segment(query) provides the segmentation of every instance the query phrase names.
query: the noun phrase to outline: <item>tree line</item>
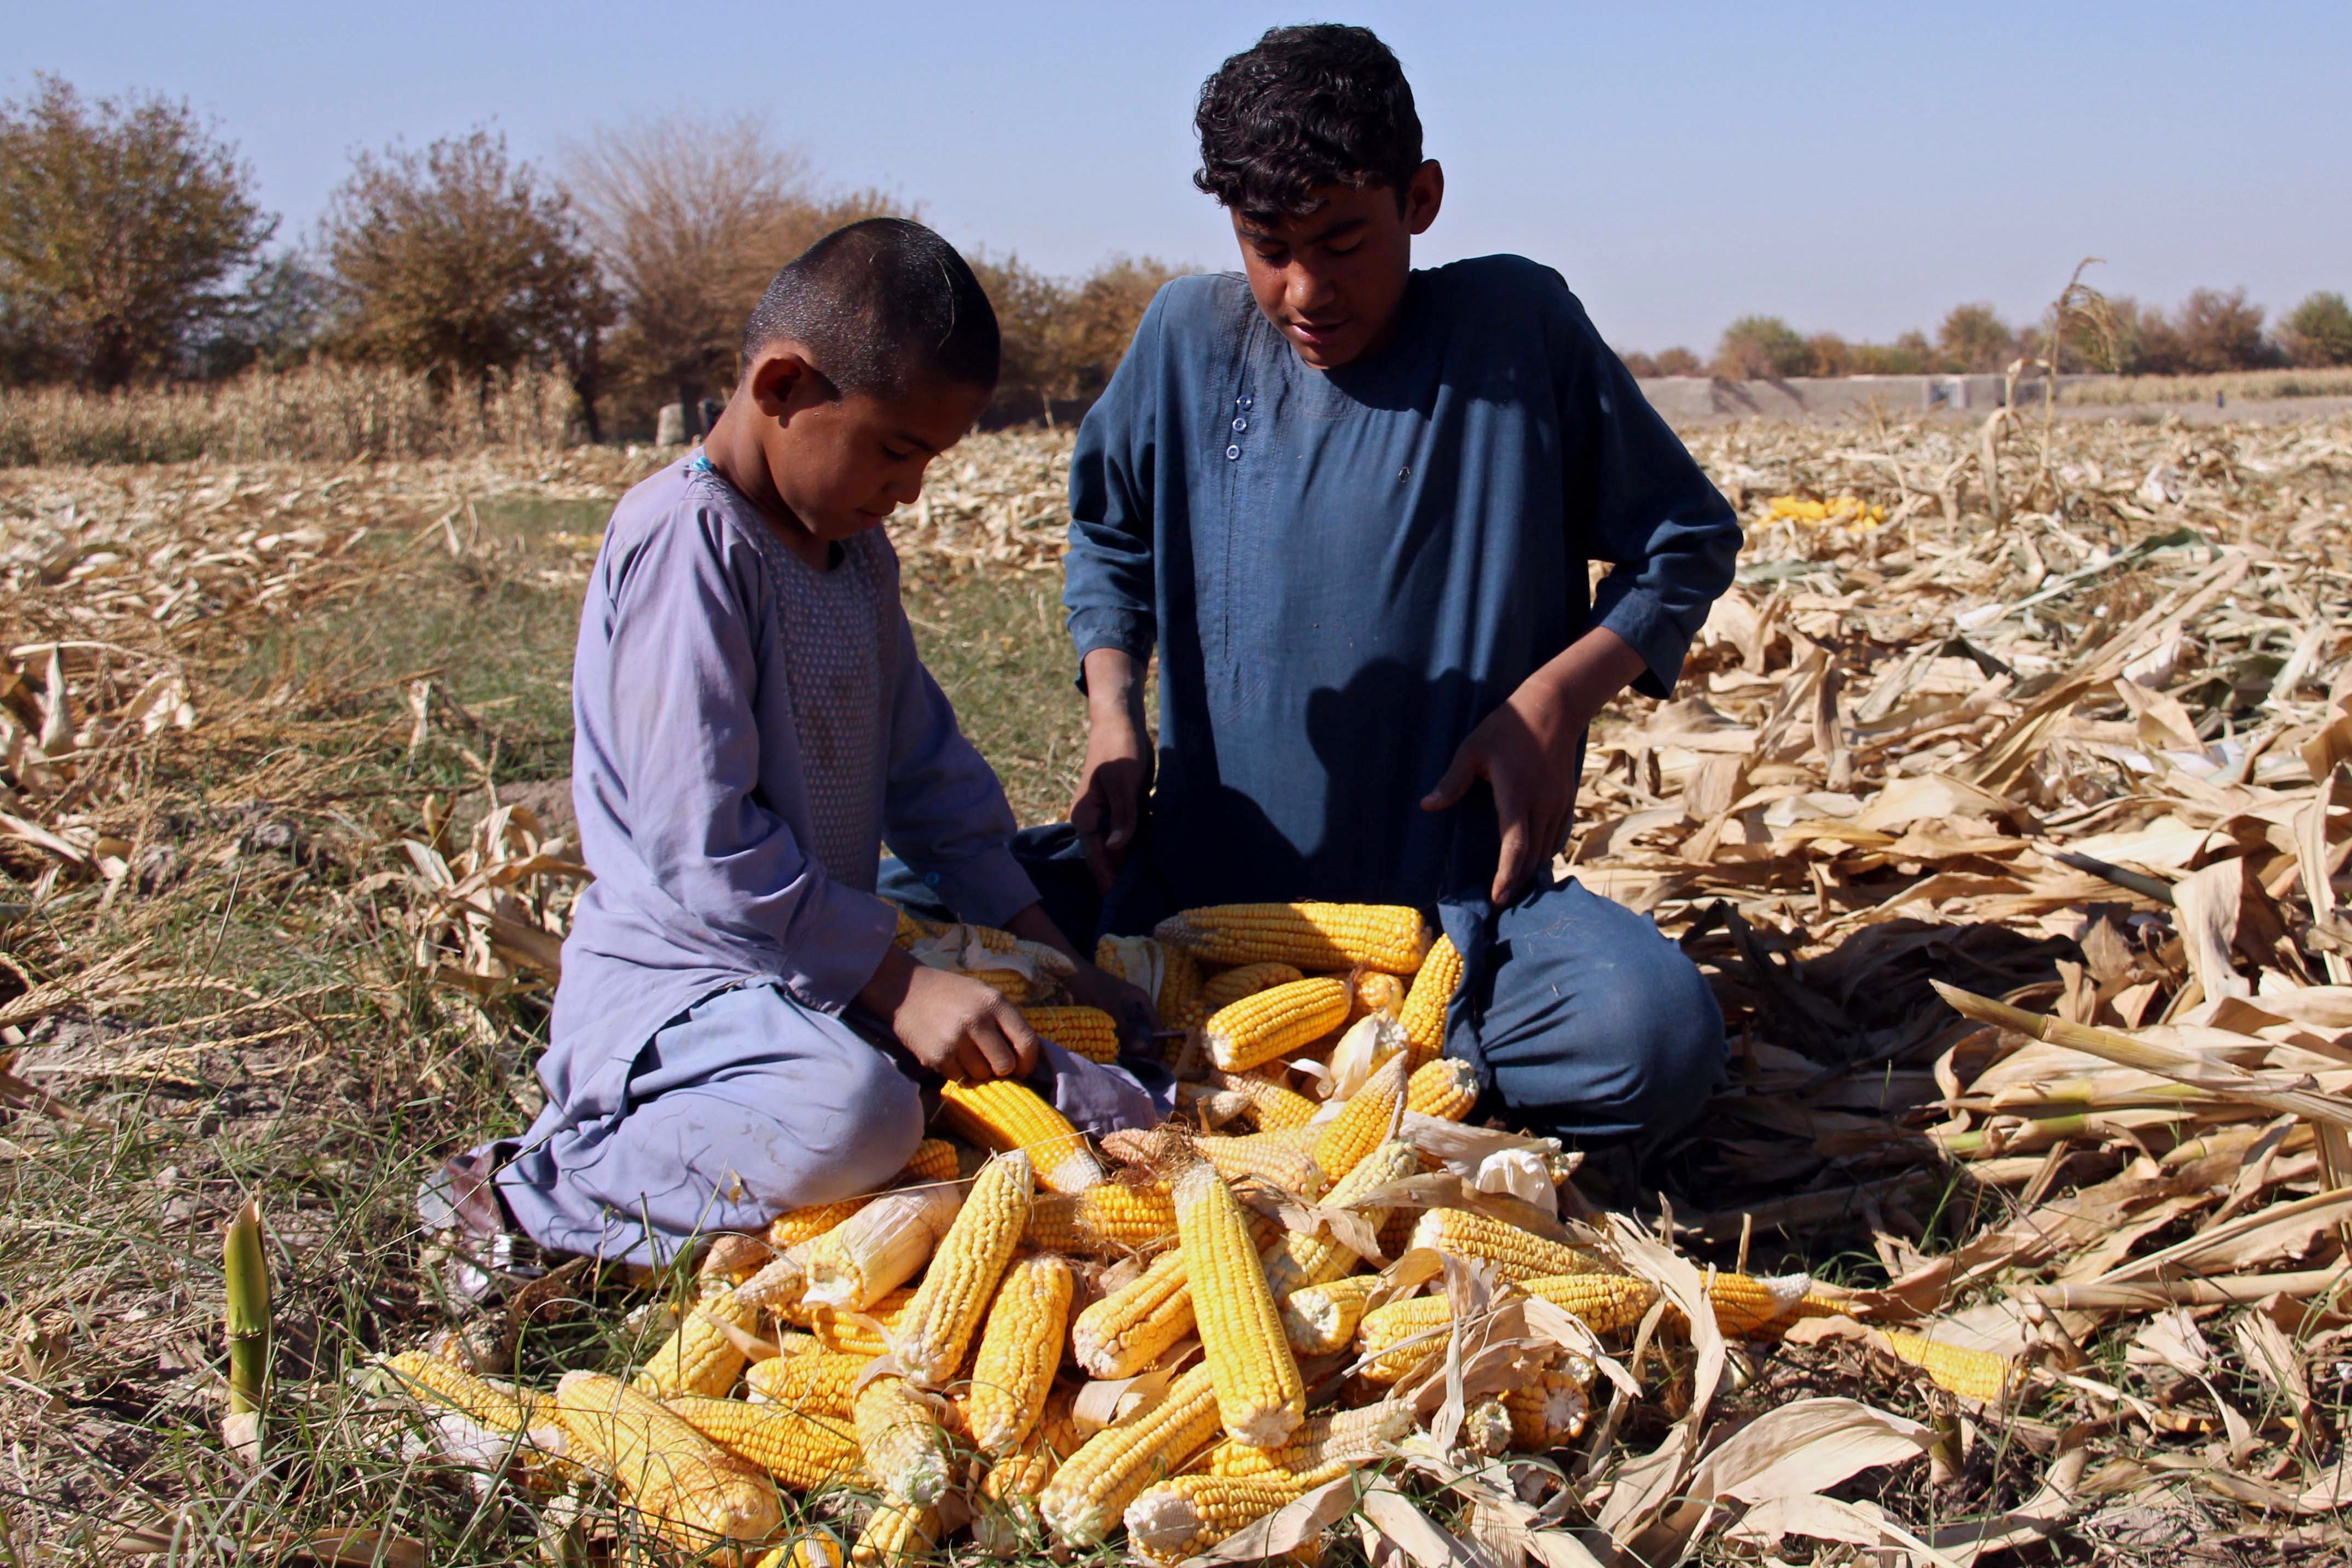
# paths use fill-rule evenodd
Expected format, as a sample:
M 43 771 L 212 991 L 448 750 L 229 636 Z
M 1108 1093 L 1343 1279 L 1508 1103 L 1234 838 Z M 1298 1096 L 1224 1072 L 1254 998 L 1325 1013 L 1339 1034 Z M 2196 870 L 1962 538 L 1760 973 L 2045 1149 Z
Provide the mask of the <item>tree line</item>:
M 2315 368 L 2352 365 L 2352 308 L 2340 292 L 2315 291 L 2273 326 L 2242 289 L 2199 288 L 2172 311 L 2070 287 L 2055 358 L 2062 371 L 2161 375 L 2207 374 L 2290 366 Z M 1727 327 L 1706 361 L 1685 347 L 1624 356 L 1637 376 L 1707 374 L 1739 379 L 1851 375 L 2000 372 L 2015 361 L 2052 360 L 2050 321 L 2013 328 L 1988 303 L 1969 303 L 1949 310 L 1932 339 L 1915 329 L 1888 343 L 1851 342 L 1832 332 L 1801 333 L 1779 316 L 1745 316 Z
M 0 104 L 0 385 L 67 383 L 105 392 L 162 381 L 209 381 L 329 359 L 427 373 L 444 393 L 486 397 L 501 378 L 522 369 L 561 371 L 579 394 L 593 439 L 609 426 L 643 430 L 661 403 L 723 397 L 734 380 L 740 325 L 774 270 L 829 230 L 864 216 L 920 214 L 881 191 L 822 189 L 801 154 L 776 142 L 755 117 L 669 117 L 597 131 L 548 168 L 515 157 L 491 131 L 358 153 L 313 233 L 284 246 L 235 146 L 184 103 L 148 94 L 89 100 L 60 78 L 39 76 L 26 97 Z M 1116 257 L 1079 280 L 1047 277 L 1010 256 L 974 258 L 1005 331 L 998 419 L 1045 418 L 1107 382 L 1153 293 L 1175 270 L 1149 258 Z

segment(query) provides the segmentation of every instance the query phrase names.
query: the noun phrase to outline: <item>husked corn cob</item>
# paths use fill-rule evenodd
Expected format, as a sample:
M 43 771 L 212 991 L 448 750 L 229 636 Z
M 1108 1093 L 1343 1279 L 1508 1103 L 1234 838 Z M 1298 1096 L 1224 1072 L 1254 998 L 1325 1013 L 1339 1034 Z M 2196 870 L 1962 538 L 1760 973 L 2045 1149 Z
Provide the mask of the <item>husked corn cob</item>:
M 1318 1108 L 1316 1102 L 1281 1084 L 1253 1074 L 1214 1071 L 1209 1080 L 1219 1090 L 1238 1094 L 1249 1103 L 1253 1120 L 1260 1132 L 1282 1132 L 1304 1127 L 1312 1121 Z
M 1407 1086 L 1406 1105 L 1408 1111 L 1451 1122 L 1460 1122 L 1469 1115 L 1477 1100 L 1475 1071 L 1464 1061 L 1440 1057 L 1423 1062 L 1412 1069 Z
M 1349 1276 L 1294 1291 L 1280 1301 L 1285 1333 L 1295 1354 L 1303 1356 L 1328 1354 L 1343 1349 L 1354 1337 L 1370 1293 L 1381 1283 L 1380 1276 L 1369 1273 Z M 1270 1282 L 1274 1265 L 1268 1263 Z
M 1305 1413 L 1305 1389 L 1299 1369 L 1289 1349 L 1256 1248 L 1237 1203 L 1213 1166 L 1196 1159 L 1171 1182 L 1178 1216 L 1181 1255 L 1192 1289 L 1196 1323 L 1214 1384 L 1221 1422 L 1230 1437 L 1259 1447 L 1276 1447 L 1294 1433 Z
M 780 1503 L 773 1485 L 747 1464 L 725 1453 L 677 1414 L 608 1375 L 575 1370 L 562 1377 L 556 1392 L 571 1457 L 610 1476 L 623 1494 L 657 1532 L 690 1552 L 707 1552 L 727 1541 L 759 1541 L 774 1532 L 781 1520 Z
M 1015 1556 L 1044 1544 L 1038 1501 L 1065 1456 L 1075 1452 L 1082 1441 L 1071 1421 L 1072 1395 L 1066 1388 L 1055 1388 L 1044 1401 L 1043 1412 L 1034 1427 L 1014 1450 L 992 1461 L 981 1486 L 982 1501 L 972 1523 L 974 1540 L 984 1552 L 995 1557 Z
M 874 1200 L 874 1194 L 793 1210 L 777 1217 L 770 1225 L 767 1239 L 771 1247 L 780 1251 L 816 1239 L 835 1228 Z
M 634 1388 L 659 1401 L 681 1395 L 722 1396 L 730 1389 L 748 1358 L 745 1354 L 719 1325 L 723 1322 L 746 1333 L 757 1331 L 760 1308 L 740 1299 L 733 1288 L 720 1283 L 687 1309 L 673 1332 L 647 1359 L 632 1382 Z
M 887 1333 L 894 1327 L 913 1292 L 901 1288 L 863 1312 L 807 1302 L 794 1312 L 795 1320 L 803 1322 L 821 1348 L 834 1353 L 860 1354 L 868 1358 L 887 1353 Z
M 1414 1068 L 1438 1057 L 1443 1050 L 1446 1013 L 1461 978 L 1464 967 L 1462 956 L 1447 936 L 1438 936 L 1420 969 L 1414 976 L 1399 1017 L 1411 1042 Z
M 1164 964 L 1163 977 L 1157 1002 L 1159 1019 L 1163 1030 L 1190 1030 L 1200 1026 L 1208 1015 L 1202 996 L 1205 981 L 1197 960 L 1188 950 L 1163 944 Z
M 1320 1124 L 1311 1155 L 1327 1182 L 1340 1183 L 1364 1156 L 1389 1136 L 1407 1089 L 1408 1075 L 1405 1058 L 1400 1052 L 1379 1066 L 1347 1102 L 1338 1115 Z
M 953 1458 L 937 1408 L 898 1377 L 881 1376 L 867 1384 L 856 1396 L 853 1413 L 855 1432 L 866 1469 L 887 1497 L 925 1505 L 936 1502 L 948 1488 Z
M 775 1545 L 755 1562 L 753 1568 L 845 1568 L 845 1554 L 839 1542 L 828 1533 L 812 1533 Z
M 757 1274 L 775 1255 L 774 1248 L 761 1238 L 732 1232 L 722 1232 L 713 1237 L 696 1268 L 696 1278 L 701 1282 L 737 1285 Z
M 1041 999 L 1048 993 L 1045 988 L 1027 975 L 1012 969 L 985 968 L 966 971 L 968 977 L 986 984 L 1007 1001 L 1017 1007 Z
M 1099 1063 L 1116 1063 L 1119 1046 L 1117 1024 L 1108 1012 L 1088 1006 L 1030 1006 L 1020 1009 L 1024 1018 L 1036 1034 L 1079 1056 Z
M 928 935 L 923 924 L 903 908 L 893 905 L 897 918 L 894 945 L 906 949 Z
M 757 1312 L 782 1312 L 798 1306 L 804 1297 L 807 1281 L 805 1267 L 801 1258 L 791 1251 L 776 1253 L 765 1266 L 732 1289 L 735 1300 Z
M 1227 1182 L 1253 1177 L 1304 1197 L 1314 1198 L 1326 1188 L 1325 1176 L 1309 1153 L 1320 1132 L 1304 1127 L 1287 1132 L 1236 1135 L 1207 1134 L 1193 1140 L 1196 1149 Z
M 863 1355 L 833 1352 L 818 1348 L 797 1355 L 781 1356 L 751 1364 L 744 1377 L 751 1396 L 808 1416 L 843 1420 L 851 1415 L 856 1381 L 872 1358 Z
M 1638 1323 L 1655 1298 L 1655 1289 L 1643 1280 L 1612 1272 L 1597 1272 L 1588 1269 L 1584 1271 L 1529 1278 L 1518 1282 L 1517 1288 L 1528 1295 L 1539 1298 L 1580 1319 L 1594 1334 L 1609 1333 Z
M 1306 977 L 1302 971 L 1290 965 L 1276 961 L 1242 965 L 1209 977 L 1202 984 L 1201 998 L 1205 1011 L 1213 1013 L 1238 1000 L 1284 984 L 1295 983 Z
M 857 1486 L 866 1479 L 862 1455 L 852 1423 L 845 1418 L 799 1412 L 773 1404 L 753 1404 L 737 1400 L 689 1396 L 670 1400 L 669 1408 L 704 1437 L 730 1454 L 755 1466 L 796 1492 L 835 1484 Z
M 851 1568 L 899 1568 L 910 1562 L 927 1557 L 935 1551 L 941 1533 L 940 1512 L 935 1506 L 887 1500 L 875 1510 L 851 1548 Z
M 1349 1024 L 1375 1012 L 1393 1019 L 1400 1018 L 1407 992 L 1405 981 L 1395 975 L 1377 970 L 1362 970 L 1353 977 Z
M 1762 1278 L 1730 1271 L 1714 1272 L 1705 1281 L 1707 1299 L 1714 1310 L 1719 1331 L 1728 1337 L 1748 1338 L 1796 1314 L 1811 1283 L 1809 1277 L 1803 1274 Z M 1678 1312 L 1669 1312 L 1668 1319 L 1688 1331 Z
M 1001 1153 L 1019 1148 L 1030 1156 L 1039 1185 L 1053 1192 L 1076 1193 L 1104 1180 L 1104 1172 L 1082 1136 L 1059 1113 L 1024 1084 L 1006 1078 L 976 1084 L 945 1083 L 940 1090 L 942 1111 L 951 1124 L 973 1141 Z
M 407 1395 L 420 1404 L 457 1415 L 494 1434 L 520 1439 L 528 1428 L 531 1413 L 520 1396 L 467 1371 L 454 1361 L 425 1351 L 410 1351 L 385 1358 L 382 1365 Z
M 1994 1353 L 1948 1343 L 1908 1333 L 1884 1330 L 1886 1340 L 1897 1358 L 1926 1372 L 1932 1382 L 1948 1392 L 1979 1402 L 1995 1403 L 2003 1397 L 2017 1369 L 2011 1358 Z
M 1468 1405 L 1455 1439 L 1458 1447 L 1472 1453 L 1486 1457 L 1496 1457 L 1509 1451 L 1515 1432 L 1511 1414 L 1499 1396 L 1490 1395 Z
M 1142 1274 L 1083 1309 L 1070 1329 L 1074 1357 L 1089 1376 L 1107 1380 L 1134 1375 L 1153 1365 L 1169 1349 L 1194 1330 L 1194 1311 L 1181 1248 L 1160 1254 Z
M 950 1182 L 959 1179 L 960 1166 L 955 1145 L 945 1139 L 925 1138 L 919 1142 L 914 1154 L 894 1181 L 894 1185 Z
M 1264 1255 L 1264 1270 L 1268 1287 L 1278 1302 L 1298 1290 L 1337 1280 L 1359 1266 L 1360 1255 L 1326 1229 L 1311 1233 L 1287 1229 Z M 1357 1205 L 1363 1197 L 1388 1184 L 1418 1174 L 1420 1155 L 1413 1145 L 1401 1139 L 1381 1144 L 1323 1197 L 1324 1207 L 1343 1208 Z M 1365 1224 L 1376 1228 L 1388 1214 L 1384 1207 L 1356 1208 Z
M 1291 1440 L 1276 1449 L 1260 1449 L 1225 1440 L 1212 1448 L 1206 1461 L 1212 1473 L 1225 1476 L 1254 1476 L 1313 1470 L 1333 1463 L 1363 1464 L 1381 1457 L 1414 1428 L 1412 1406 L 1397 1400 L 1382 1399 L 1356 1408 L 1335 1411 L 1307 1418 Z
M 1072 1546 L 1099 1545 L 1120 1519 L 1128 1504 L 1148 1486 L 1180 1469 L 1218 1432 L 1219 1417 L 1213 1381 L 1206 1365 L 1196 1365 L 1173 1379 L 1162 1397 L 1097 1432 L 1066 1457 L 1040 1498 L 1041 1516 L 1058 1541 Z
M 1500 1398 L 1512 1421 L 1512 1448 L 1520 1452 L 1541 1453 L 1566 1445 L 1582 1435 L 1590 1410 L 1585 1386 L 1566 1372 L 1548 1369 L 1531 1381 L 1505 1389 Z
M 1016 1259 L 1006 1271 L 989 1312 L 973 1364 L 970 1412 L 973 1446 L 983 1454 L 1000 1458 L 1016 1449 L 1039 1420 L 1059 1364 L 1074 1293 L 1073 1275 L 1066 1260 L 1048 1254 Z
M 1244 998 L 1210 1014 L 1203 1027 L 1205 1045 L 1215 1066 L 1229 1071 L 1244 1071 L 1302 1048 L 1341 1026 L 1346 1019 L 1350 990 L 1344 980 L 1323 977 L 1288 983 Z
M 919 1271 L 961 1210 L 961 1195 L 955 1186 L 941 1184 L 889 1191 L 809 1247 L 803 1254 L 807 1275 L 806 1301 L 851 1310 L 866 1310 Z
M 1106 1254 L 1126 1252 L 1173 1236 L 1176 1219 L 1165 1183 L 1105 1181 L 1074 1194 L 1042 1193 L 1033 1202 L 1024 1243 L 1039 1250 Z
M 1451 1321 L 1450 1303 L 1441 1295 L 1390 1302 L 1363 1313 L 1357 1329 L 1356 1342 L 1359 1356 L 1375 1358 L 1360 1373 L 1369 1384 L 1399 1382 L 1445 1348 L 1444 1330 Z M 1654 1298 L 1655 1289 L 1643 1281 L 1617 1274 L 1587 1273 L 1528 1280 L 1520 1288 L 1580 1318 L 1597 1333 L 1611 1332 L 1638 1320 Z
M 1345 1477 L 1349 1467 L 1336 1463 L 1317 1470 L 1236 1478 L 1202 1472 L 1178 1476 L 1144 1490 L 1125 1511 L 1124 1521 L 1131 1547 L 1153 1563 L 1174 1563 L 1193 1556 L 1324 1484 Z
M 955 1375 L 1020 1242 L 1031 1197 L 1032 1172 L 1026 1154 L 1016 1151 L 994 1157 L 982 1168 L 925 1272 L 901 1319 L 887 1336 L 903 1373 L 917 1386 L 939 1387 Z
M 1411 976 L 1421 967 L 1428 948 L 1428 937 L 1418 910 L 1393 905 L 1300 903 L 1226 904 L 1185 910 L 1172 928 L 1178 941 L 1206 963 L 1237 965 L 1265 961 L 1287 962 L 1306 972 L 1348 970 L 1360 967 Z
M 1411 1245 L 1491 1263 L 1500 1278 L 1512 1282 L 1542 1276 L 1602 1271 L 1603 1266 L 1598 1260 L 1566 1244 L 1555 1242 L 1503 1221 L 1465 1209 L 1436 1208 L 1425 1211 L 1414 1227 Z

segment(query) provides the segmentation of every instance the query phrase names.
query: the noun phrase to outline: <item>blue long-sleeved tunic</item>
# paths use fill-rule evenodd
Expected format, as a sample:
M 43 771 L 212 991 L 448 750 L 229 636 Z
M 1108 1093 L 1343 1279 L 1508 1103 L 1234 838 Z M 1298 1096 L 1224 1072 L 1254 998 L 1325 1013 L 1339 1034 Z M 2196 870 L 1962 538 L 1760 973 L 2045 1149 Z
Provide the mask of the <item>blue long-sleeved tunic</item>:
M 1526 678 L 1597 622 L 1621 634 L 1646 662 L 1638 690 L 1665 695 L 1712 601 L 1730 581 L 1741 536 L 1733 512 L 1644 399 L 1557 272 L 1506 255 L 1413 273 L 1393 340 L 1366 361 L 1327 373 L 1306 367 L 1234 275 L 1183 277 L 1162 289 L 1076 444 L 1066 602 L 1078 657 L 1102 646 L 1160 658 L 1160 731 L 1149 852 L 1174 906 L 1237 900 L 1315 898 L 1432 904 L 1482 896 L 1495 872 L 1499 833 L 1486 790 L 1444 814 L 1418 810 L 1465 737 Z M 1612 566 L 1594 591 L 1587 563 Z

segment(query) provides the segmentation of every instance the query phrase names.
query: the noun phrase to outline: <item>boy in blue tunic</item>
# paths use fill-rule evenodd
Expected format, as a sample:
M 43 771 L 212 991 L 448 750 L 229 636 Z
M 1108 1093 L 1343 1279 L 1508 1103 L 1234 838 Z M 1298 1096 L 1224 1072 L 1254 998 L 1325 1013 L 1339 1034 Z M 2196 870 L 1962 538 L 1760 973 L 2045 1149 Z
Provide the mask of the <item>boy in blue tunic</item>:
M 1572 821 L 1586 726 L 1624 687 L 1664 697 L 1712 601 L 1729 582 L 1740 538 L 1737 520 L 1550 269 L 1508 255 L 1412 271 L 1410 242 L 1437 217 L 1444 189 L 1395 57 L 1367 29 L 1320 26 L 1275 29 L 1213 75 L 1199 99 L 1200 185 L 1229 212 L 1244 272 L 1182 278 L 1162 289 L 1076 445 L 1066 600 L 1089 707 L 1089 747 L 1071 818 L 1107 894 L 1106 925 L 1132 932 L 1170 910 L 1219 902 L 1311 899 L 1407 903 L 1433 909 L 1466 959 L 1446 1049 L 1475 1066 L 1493 1109 L 1591 1145 L 1661 1134 L 1689 1119 L 1721 1077 L 1721 1016 L 1696 967 L 1646 920 L 1549 873 Z M 1158 652 L 1161 720 L 1155 758 L 1141 712 L 1145 668 Z M 1591 592 L 1588 561 L 1612 569 Z

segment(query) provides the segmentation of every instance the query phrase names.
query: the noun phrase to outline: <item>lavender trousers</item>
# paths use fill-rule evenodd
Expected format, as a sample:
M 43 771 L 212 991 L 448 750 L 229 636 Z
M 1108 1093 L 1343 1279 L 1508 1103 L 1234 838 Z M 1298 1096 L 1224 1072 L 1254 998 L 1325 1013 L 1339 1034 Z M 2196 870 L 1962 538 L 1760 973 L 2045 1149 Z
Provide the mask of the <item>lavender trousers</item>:
M 928 1090 L 938 1082 L 886 1036 L 878 1044 L 844 1019 L 802 1007 L 777 982 L 756 981 L 708 997 L 656 1033 L 634 1062 L 619 1113 L 582 1121 L 551 1102 L 495 1176 L 499 1194 L 520 1228 L 542 1248 L 654 1265 L 714 1231 L 761 1229 L 777 1213 L 877 1191 L 901 1171 L 925 1132 Z M 1095 1134 L 1156 1124 L 1165 1113 L 1172 1085 L 1078 1058 L 1048 1042 L 1031 1083 L 1078 1128 Z

